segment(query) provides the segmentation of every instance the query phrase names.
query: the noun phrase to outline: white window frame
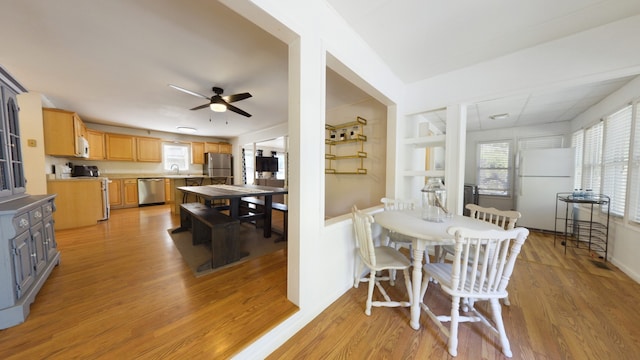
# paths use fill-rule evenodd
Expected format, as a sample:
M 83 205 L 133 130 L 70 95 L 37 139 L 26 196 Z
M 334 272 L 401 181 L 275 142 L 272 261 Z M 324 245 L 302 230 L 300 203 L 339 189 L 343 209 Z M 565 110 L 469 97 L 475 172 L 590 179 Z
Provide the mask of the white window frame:
M 188 171 L 191 160 L 191 148 L 190 144 L 182 143 L 163 143 L 162 150 L 163 165 L 163 169 L 168 172 L 172 172 L 176 170 L 174 165 L 178 165 L 180 171 Z
M 477 178 L 478 193 L 484 196 L 511 197 L 513 193 L 512 179 L 513 175 L 513 142 L 510 140 L 495 140 L 497 141 L 481 142 L 477 144 Z M 502 155 L 506 158 L 499 160 L 502 164 L 506 159 L 506 167 L 500 167 L 499 164 L 495 164 L 488 166 L 483 166 L 486 161 L 483 157 L 483 147 L 488 147 L 492 146 L 502 145 L 502 146 L 506 145 L 507 153 Z M 488 178 L 484 173 L 491 170 L 497 170 L 506 173 L 506 187 L 502 188 L 488 188 L 485 184 L 484 178 Z

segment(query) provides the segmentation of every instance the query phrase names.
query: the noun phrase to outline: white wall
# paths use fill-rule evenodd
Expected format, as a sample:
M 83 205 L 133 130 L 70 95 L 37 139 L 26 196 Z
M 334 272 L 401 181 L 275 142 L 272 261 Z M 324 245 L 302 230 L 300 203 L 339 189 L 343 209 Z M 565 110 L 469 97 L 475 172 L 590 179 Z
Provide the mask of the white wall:
M 356 204 L 360 208 L 366 208 L 379 205 L 381 198 L 385 196 L 386 154 L 386 107 L 374 99 L 369 99 L 358 103 L 342 106 L 338 108 L 327 110 L 326 119 L 326 124 L 335 125 L 355 121 L 358 115 L 368 121 L 363 130 L 368 139 L 364 144 L 364 150 L 369 155 L 364 161 L 364 166 L 367 170 L 367 174 L 363 175 L 339 174 L 325 174 L 325 216 L 330 218 L 350 213 L 352 204 Z M 359 166 L 359 160 L 351 159 L 349 160 L 333 161 L 337 170 L 349 171 L 352 167 Z M 339 149 L 340 146 L 349 146 L 349 151 L 358 146 L 354 142 L 346 145 L 337 145 L 333 146 L 339 154 L 344 154 L 343 149 Z
M 20 110 L 19 113 L 21 144 L 25 177 L 27 181 L 26 188 L 26 193 L 34 195 L 47 193 L 47 188 L 45 171 L 46 169 L 44 151 L 44 136 L 42 122 L 43 120 L 41 95 L 32 91 L 31 93 L 18 94 L 17 99 Z M 36 146 L 32 147 L 28 146 L 28 140 L 35 140 Z

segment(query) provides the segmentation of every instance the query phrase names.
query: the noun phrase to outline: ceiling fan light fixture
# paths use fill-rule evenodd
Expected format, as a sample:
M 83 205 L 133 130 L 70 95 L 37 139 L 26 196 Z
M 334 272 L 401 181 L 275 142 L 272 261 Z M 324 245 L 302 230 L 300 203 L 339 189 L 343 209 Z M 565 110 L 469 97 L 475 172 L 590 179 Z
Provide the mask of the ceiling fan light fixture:
M 193 133 L 197 132 L 197 129 L 190 127 L 188 127 L 178 126 L 177 129 L 179 132 L 186 133 Z
M 509 113 L 504 113 L 500 114 L 497 114 L 489 116 L 490 119 L 495 120 L 503 120 L 509 118 Z
M 211 110 L 215 112 L 224 112 L 227 110 L 227 106 L 225 104 L 219 103 L 211 103 L 210 106 Z

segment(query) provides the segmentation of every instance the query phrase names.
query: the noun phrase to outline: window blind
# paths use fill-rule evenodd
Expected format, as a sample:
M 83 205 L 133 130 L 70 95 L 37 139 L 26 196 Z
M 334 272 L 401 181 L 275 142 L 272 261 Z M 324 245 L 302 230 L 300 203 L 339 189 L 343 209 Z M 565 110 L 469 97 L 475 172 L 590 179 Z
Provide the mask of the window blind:
M 626 195 L 628 168 L 630 144 L 632 116 L 632 108 L 630 105 L 609 116 L 605 120 L 605 126 L 603 146 L 602 175 L 602 193 L 611 197 L 611 213 L 624 217 Z
M 511 178 L 510 180 L 511 168 L 510 156 L 511 150 L 511 142 L 507 141 L 500 142 L 482 143 L 478 144 L 478 172 L 477 177 L 478 193 L 483 195 L 510 196 L 511 192 Z
M 602 154 L 603 121 L 585 130 L 583 159 L 582 178 L 582 189 L 591 189 L 596 192 L 601 192 L 600 181 Z
M 571 147 L 575 148 L 575 153 L 574 176 L 574 189 L 578 189 L 582 188 L 581 182 L 582 180 L 582 165 L 583 159 L 584 141 L 585 131 L 581 129 L 577 131 L 572 134 Z
M 634 131 L 632 139 L 633 139 L 633 152 L 631 164 L 630 190 L 629 215 L 629 220 L 640 224 L 640 121 L 639 117 L 640 117 L 639 103 L 637 101 L 634 105 L 634 115 L 632 120 Z

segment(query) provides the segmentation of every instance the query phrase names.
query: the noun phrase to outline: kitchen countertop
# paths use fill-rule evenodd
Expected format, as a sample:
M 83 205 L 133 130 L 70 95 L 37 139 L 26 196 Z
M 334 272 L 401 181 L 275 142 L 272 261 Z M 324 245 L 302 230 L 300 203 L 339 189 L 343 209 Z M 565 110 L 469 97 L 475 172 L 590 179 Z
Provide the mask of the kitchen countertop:
M 174 179 L 195 178 L 208 178 L 208 176 L 201 174 L 153 174 L 112 174 L 102 174 L 104 177 L 116 179 L 133 178 L 165 178 Z
M 209 178 L 209 175 L 199 174 L 134 174 L 109 174 L 103 174 L 99 177 L 91 177 L 87 176 L 83 177 L 76 177 L 62 178 L 48 179 L 48 181 L 67 181 L 92 180 L 115 179 L 127 179 L 150 178 L 163 178 L 174 179 L 197 178 Z
M 86 176 L 82 177 L 75 177 L 63 178 L 47 179 L 48 182 L 67 181 L 97 181 L 101 181 L 108 177 L 105 176 L 101 177 L 95 177 Z

